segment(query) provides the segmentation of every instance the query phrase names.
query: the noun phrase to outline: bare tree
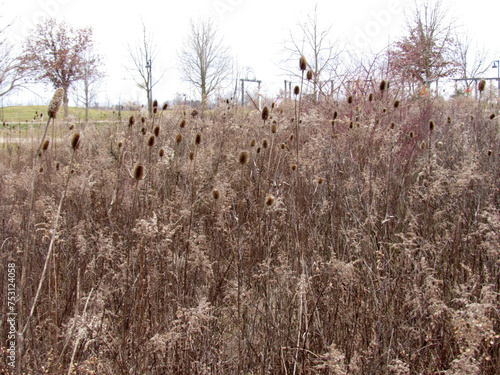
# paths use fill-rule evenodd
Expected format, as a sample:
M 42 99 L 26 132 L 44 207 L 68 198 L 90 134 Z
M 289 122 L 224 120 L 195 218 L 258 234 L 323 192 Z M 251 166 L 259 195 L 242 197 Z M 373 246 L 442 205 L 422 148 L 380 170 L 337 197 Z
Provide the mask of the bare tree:
M 0 29 L 0 98 L 11 92 L 15 89 L 20 87 L 24 83 L 25 71 L 22 61 L 14 52 L 14 48 L 7 40 L 4 36 L 10 24 Z
M 313 94 L 314 100 L 317 100 L 320 92 L 324 84 L 332 81 L 333 77 L 337 75 L 338 62 L 343 49 L 341 47 L 338 41 L 331 41 L 331 27 L 322 28 L 319 24 L 317 14 L 317 6 L 315 6 L 314 11 L 307 15 L 305 22 L 299 22 L 295 32 L 290 31 L 289 39 L 285 41 L 284 46 L 285 51 L 288 55 L 285 64 L 291 65 L 291 68 L 283 68 L 290 76 L 301 78 L 298 74 L 297 63 L 302 55 L 305 57 L 308 65 L 308 69 L 312 70 L 312 78 Z
M 127 69 L 134 79 L 139 88 L 146 91 L 148 109 L 150 114 L 152 111 L 152 102 L 153 104 L 152 91 L 153 87 L 160 81 L 163 76 L 163 72 L 158 79 L 153 80 L 152 75 L 152 67 L 158 55 L 158 48 L 154 41 L 153 34 L 146 29 L 146 26 L 143 21 L 142 26 L 142 40 L 138 41 L 134 46 L 128 46 L 128 52 L 133 66 L 125 68 Z
M 458 74 L 459 78 L 465 79 L 466 88 L 469 88 L 472 81 L 468 78 L 475 78 L 479 77 L 488 71 L 490 60 L 489 51 L 484 48 L 478 48 L 477 46 L 473 46 L 472 40 L 468 34 L 460 35 L 457 34 L 455 37 L 457 49 L 456 50 L 456 57 L 458 68 Z
M 447 12 L 444 8 L 441 0 L 433 2 L 426 0 L 422 5 L 415 4 L 415 8 L 407 20 L 407 35 L 397 42 L 389 53 L 389 63 L 393 71 L 399 72 L 399 78 L 401 82 L 410 85 L 417 82 L 428 86 L 430 82 L 435 81 L 440 78 L 452 76 L 457 71 L 457 64 L 455 57 L 454 25 L 452 21 L 447 21 Z
M 82 63 L 83 73 L 82 79 L 74 88 L 74 97 L 78 106 L 83 106 L 85 109 L 85 121 L 88 122 L 88 117 L 89 107 L 95 102 L 99 92 L 100 86 L 105 75 L 99 70 L 100 66 L 93 63 L 95 54 L 92 52 L 87 55 Z
M 196 21 L 190 20 L 191 28 L 190 32 L 185 41 L 184 48 L 178 53 L 185 80 L 193 85 L 201 95 L 202 103 L 202 110 L 206 110 L 209 95 L 222 85 L 231 73 L 231 58 L 228 49 L 224 45 L 212 20 L 206 19 L 199 19 Z

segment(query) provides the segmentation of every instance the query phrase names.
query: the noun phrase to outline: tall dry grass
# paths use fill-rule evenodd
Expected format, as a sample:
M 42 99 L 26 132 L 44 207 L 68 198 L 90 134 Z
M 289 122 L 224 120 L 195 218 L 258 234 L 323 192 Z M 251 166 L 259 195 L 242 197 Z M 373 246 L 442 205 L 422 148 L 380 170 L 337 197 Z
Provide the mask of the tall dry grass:
M 157 112 L 152 119 L 135 119 L 119 126 L 88 125 L 71 129 L 62 121 L 55 123 L 63 137 L 38 160 L 32 211 L 28 202 L 35 144 L 20 144 L 18 154 L 0 152 L 1 257 L 20 265 L 26 253 L 26 280 L 19 312 L 27 326 L 19 366 L 25 373 L 124 374 L 439 374 L 499 374 L 500 322 L 499 296 L 500 280 L 500 137 L 497 108 L 491 109 L 484 100 L 412 98 L 398 97 L 395 89 L 384 87 L 383 95 L 377 87 L 372 96 L 312 104 L 304 96 L 269 110 L 263 125 L 263 114 L 221 104 L 207 119 L 187 115 L 181 108 Z M 81 134 L 77 153 L 68 144 L 75 131 Z M 45 280 L 41 277 L 52 239 L 53 247 Z M 40 294 L 30 318 L 30 309 L 42 280 Z M 6 307 L 2 299 L 0 311 L 4 322 Z

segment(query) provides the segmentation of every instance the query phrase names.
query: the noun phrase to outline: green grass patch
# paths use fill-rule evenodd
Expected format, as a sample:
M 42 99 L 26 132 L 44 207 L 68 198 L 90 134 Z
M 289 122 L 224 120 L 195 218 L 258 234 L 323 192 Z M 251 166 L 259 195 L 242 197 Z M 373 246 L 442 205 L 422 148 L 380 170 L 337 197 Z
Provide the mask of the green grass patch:
M 43 105 L 34 105 L 32 106 L 19 106 L 5 107 L 0 109 L 0 121 L 11 124 L 38 122 L 46 120 L 47 112 L 47 106 Z M 105 110 L 89 109 L 89 121 L 116 121 L 118 118 L 118 113 L 110 110 Z M 69 113 L 77 122 L 81 122 L 85 121 L 85 108 L 69 107 L 68 109 Z M 121 113 L 122 119 L 127 119 L 131 114 L 135 114 L 135 112 L 127 111 L 122 111 Z M 62 108 L 58 117 L 62 118 Z M 43 113 L 43 117 L 39 116 Z

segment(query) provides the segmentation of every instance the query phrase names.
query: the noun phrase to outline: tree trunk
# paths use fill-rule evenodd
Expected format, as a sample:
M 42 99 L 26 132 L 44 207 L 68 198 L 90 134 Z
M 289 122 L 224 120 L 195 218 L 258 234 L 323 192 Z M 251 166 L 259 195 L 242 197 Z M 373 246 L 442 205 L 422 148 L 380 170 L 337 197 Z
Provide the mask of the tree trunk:
M 64 91 L 63 100 L 63 110 L 64 118 L 65 120 L 68 116 L 68 87 L 63 87 Z

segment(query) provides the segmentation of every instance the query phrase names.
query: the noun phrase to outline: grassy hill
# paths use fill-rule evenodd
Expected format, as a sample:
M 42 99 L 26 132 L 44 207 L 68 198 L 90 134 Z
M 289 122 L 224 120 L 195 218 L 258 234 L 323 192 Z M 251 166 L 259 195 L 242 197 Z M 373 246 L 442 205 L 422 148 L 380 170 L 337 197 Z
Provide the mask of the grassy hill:
M 46 117 L 47 109 L 47 105 L 33 105 L 31 106 L 13 106 L 0 109 L 0 121 L 8 123 L 29 122 L 33 120 L 38 121 L 40 120 L 40 114 Z M 89 121 L 96 121 L 109 120 L 117 118 L 117 114 L 110 110 L 103 110 L 89 109 Z M 85 108 L 69 107 L 69 114 L 74 117 L 77 121 L 83 121 L 85 118 Z M 132 112 L 122 111 L 122 117 L 124 118 L 129 116 Z

